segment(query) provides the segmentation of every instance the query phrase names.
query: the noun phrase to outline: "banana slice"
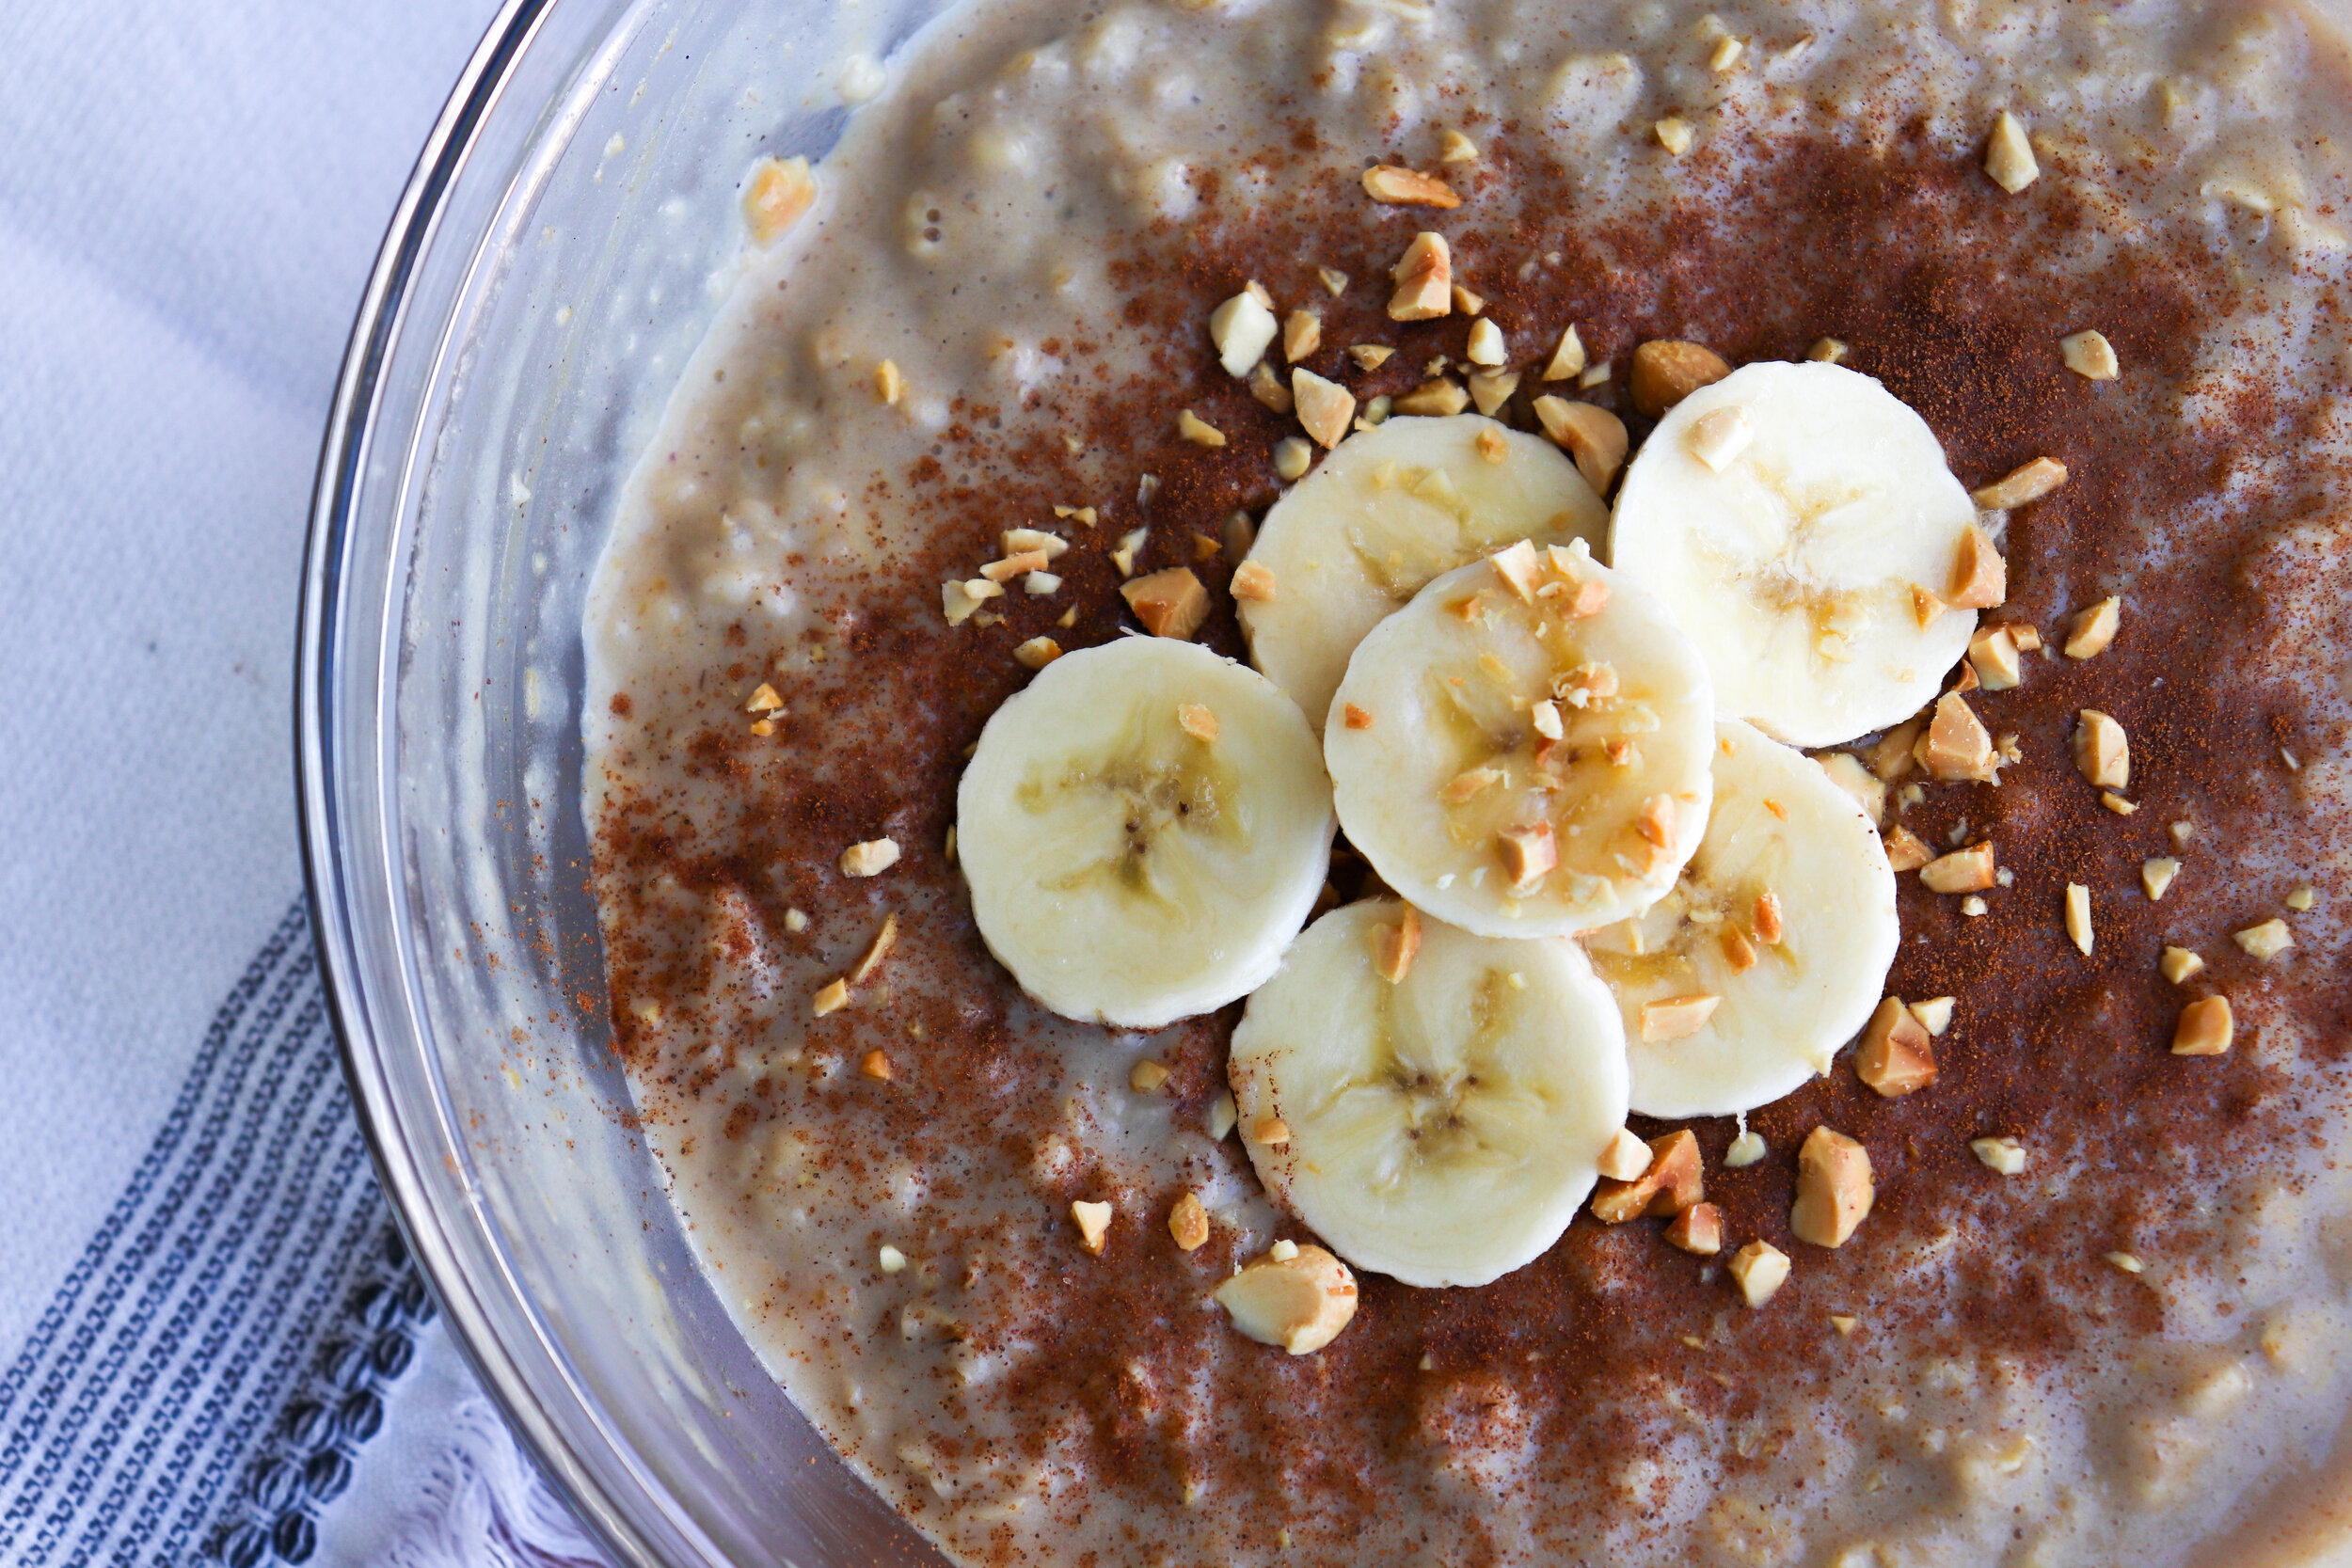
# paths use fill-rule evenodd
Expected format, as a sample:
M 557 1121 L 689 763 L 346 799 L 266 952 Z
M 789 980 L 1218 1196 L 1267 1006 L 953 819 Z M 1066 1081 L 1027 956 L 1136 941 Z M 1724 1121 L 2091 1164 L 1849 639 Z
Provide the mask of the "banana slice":
M 1482 1285 L 1537 1258 L 1559 1237 L 1594 1184 L 1601 1153 L 1624 1124 L 1628 1069 L 1616 1006 L 1574 943 L 1561 940 L 1495 941 L 1427 920 L 1396 900 L 1374 898 L 1328 912 L 1297 939 L 1277 975 L 1252 996 L 1232 1041 L 1228 1071 L 1247 1147 L 1263 1183 L 1351 1263 L 1422 1287 Z
M 1324 730 L 1341 823 L 1389 886 L 1437 917 L 1490 937 L 1570 936 L 1640 912 L 1668 889 L 1703 834 L 1709 800 L 1713 700 L 1704 662 L 1658 598 L 1592 561 L 1581 541 L 1539 551 L 1524 542 L 1438 578 L 1359 645 Z
M 1721 711 L 1803 748 L 1836 744 L 1903 721 L 1935 696 L 1943 676 L 1963 654 L 1977 620 L 1974 610 L 1947 606 L 1976 512 L 1925 421 L 1871 378 L 1830 363 L 1753 363 L 1682 400 L 1659 424 L 1629 466 L 1615 507 L 1610 545 L 1612 566 L 1662 595 L 1707 657 Z
M 1595 967 L 1617 996 L 1629 1045 L 1634 1111 L 1661 1118 L 1735 1114 L 1769 1103 L 1823 1073 L 1877 1006 L 1899 941 L 1896 881 L 1879 834 L 1854 800 L 1818 763 L 1740 721 L 1719 723 L 1712 812 L 1704 839 L 1673 890 L 1648 911 L 1584 940 Z
M 984 942 L 1034 999 L 1065 1017 L 1148 1029 L 1226 1005 L 1263 984 L 1306 920 L 1326 878 L 1334 826 L 1330 794 L 1312 733 L 1292 701 L 1256 672 L 1187 642 L 1136 636 L 1054 660 L 990 719 L 957 793 L 958 851 Z
M 1581 538 L 1598 548 L 1606 533 L 1607 510 L 1569 460 L 1549 442 L 1478 415 L 1399 417 L 1348 437 L 1267 513 L 1249 558 L 1271 576 L 1254 579 L 1273 596 L 1238 599 L 1239 618 L 1257 666 L 1293 697 L 1318 729 L 1357 642 L 1430 579 L 1523 537 L 1543 545 Z

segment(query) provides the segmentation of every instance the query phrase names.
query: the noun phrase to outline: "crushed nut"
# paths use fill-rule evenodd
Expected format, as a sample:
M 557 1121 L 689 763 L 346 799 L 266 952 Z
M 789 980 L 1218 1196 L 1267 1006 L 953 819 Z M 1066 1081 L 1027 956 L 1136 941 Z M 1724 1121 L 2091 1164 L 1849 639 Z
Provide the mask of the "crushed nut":
M 795 156 L 789 160 L 763 157 L 753 168 L 742 201 L 745 221 L 755 243 L 763 246 L 771 243 L 811 207 L 818 192 L 807 158 Z
M 1500 429 L 1487 428 L 1479 431 L 1473 444 L 1482 460 L 1492 465 L 1499 465 L 1506 461 L 1510 446 L 1503 433 Z
M 845 980 L 836 978 L 819 989 L 814 995 L 812 1003 L 814 1016 L 821 1018 L 845 1007 L 849 1000 L 849 988 Z
M 1394 355 L 1395 350 L 1389 345 L 1359 343 L 1350 347 L 1346 352 L 1360 370 L 1369 371 L 1377 369 Z
M 1209 319 L 1209 332 L 1222 366 L 1234 378 L 1246 377 L 1253 366 L 1260 363 L 1278 332 L 1277 323 L 1262 291 L 1254 285 L 1216 306 Z
M 1327 450 L 1336 446 L 1347 433 L 1357 408 L 1357 400 L 1349 390 L 1303 368 L 1294 368 L 1291 384 L 1298 420 L 1310 437 Z
M 1686 1129 L 1648 1141 L 1649 1162 L 1640 1176 L 1630 1181 L 1605 1179 L 1598 1183 L 1591 1202 L 1591 1212 L 1606 1225 L 1623 1224 L 1642 1214 L 1677 1215 L 1703 1200 L 1703 1161 L 1694 1134 Z
M 1947 995 L 1910 1004 L 1909 1010 L 1931 1037 L 1940 1037 L 1948 1030 L 1956 1006 L 1956 999 Z
M 1349 275 L 1326 266 L 1318 265 L 1315 270 L 1319 280 L 1327 293 L 1336 298 L 1343 293 L 1349 283 Z
M 748 698 L 744 705 L 744 711 L 755 714 L 772 713 L 783 709 L 786 705 L 771 684 L 762 682 Z
M 1608 1180 L 1629 1182 L 1638 1180 L 1649 1168 L 1653 1158 L 1649 1146 L 1629 1129 L 1621 1127 L 1603 1149 L 1597 1161 L 1598 1175 Z
M 1687 1037 L 1705 1026 L 1721 1005 L 1722 997 L 1710 994 L 1692 994 L 1644 1003 L 1640 1010 L 1640 1033 L 1644 1043 L 1664 1043 Z
M 1221 431 L 1200 420 L 1189 408 L 1180 412 L 1178 422 L 1178 434 L 1184 439 L 1207 448 L 1215 449 L 1225 447 L 1227 439 Z
M 2072 738 L 2073 758 L 2085 779 L 2094 786 L 2119 790 L 2128 787 L 2130 768 L 2128 738 L 2122 725 L 2106 713 L 2084 708 L 2078 712 L 2078 721 Z
M 1745 48 L 1745 40 L 1726 35 L 1718 40 L 1709 56 L 1709 69 L 1719 74 L 1727 72 L 1734 69 Z
M 2164 948 L 2159 964 L 2159 970 L 2165 979 L 2177 986 L 2183 984 L 2204 969 L 2204 961 L 2193 950 L 2169 945 Z
M 2039 178 L 2039 166 L 2025 128 L 2016 116 L 2005 109 L 1997 115 L 1987 142 L 1984 168 L 1989 177 L 2006 192 L 2014 196 Z
M 2282 919 L 2275 918 L 2234 932 L 2233 939 L 2243 951 L 2259 960 L 2267 961 L 2291 948 L 2295 944 L 2291 931 Z
M 1692 454 L 1711 471 L 1722 472 L 1730 467 L 1751 443 L 1755 430 L 1744 407 L 1733 405 L 1713 409 L 1693 421 L 1687 435 Z
M 870 978 L 895 945 L 898 927 L 898 918 L 895 911 L 886 913 L 882 925 L 847 977 L 851 986 L 863 985 Z
M 1209 610 L 1208 593 L 1188 568 L 1173 567 L 1123 582 L 1120 592 L 1150 634 L 1187 641 L 1200 628 Z
M 1938 1075 L 1930 1033 L 1898 997 L 1888 996 L 1877 1007 L 1865 1028 L 1854 1066 L 1859 1080 L 1884 1099 L 1899 1099 L 1931 1085 Z
M 1207 1115 L 1204 1131 L 1212 1142 L 1220 1142 L 1232 1132 L 1237 1123 L 1237 1110 L 1231 1091 L 1221 1091 L 1212 1102 Z
M 1963 915 L 1969 917 L 1979 917 L 1989 912 L 1989 905 L 1980 895 L 1972 895 L 1963 899 L 1960 909 Z
M 1274 573 L 1263 562 L 1245 561 L 1232 574 L 1230 588 L 1233 597 L 1238 600 L 1260 602 L 1272 602 L 1278 595 L 1278 582 Z
M 1498 849 L 1514 890 L 1522 893 L 1533 889 L 1557 863 L 1557 852 L 1552 825 L 1548 819 L 1530 826 L 1506 829 L 1498 834 Z
M 1850 753 L 1840 752 L 1818 754 L 1813 758 L 1834 783 L 1851 797 L 1875 827 L 1884 816 L 1886 784 L 1869 772 L 1859 760 Z
M 942 591 L 944 613 L 950 626 L 962 625 L 986 600 L 1003 596 L 1005 591 L 1001 584 L 982 578 L 944 583 Z
M 1144 1058 L 1137 1061 L 1131 1069 L 1129 1079 L 1131 1088 L 1139 1093 L 1152 1093 L 1163 1086 L 1171 1077 L 1170 1070 L 1163 1064 L 1153 1059 Z
M 2196 826 L 2192 821 L 2181 820 L 2169 824 L 2168 831 L 2176 846 L 2184 847 L 2196 836 Z
M 1687 152 L 1694 140 L 1691 126 L 1678 117 L 1669 117 L 1654 122 L 1653 133 L 1659 144 L 1674 156 L 1678 157 Z
M 886 1054 L 879 1050 L 869 1050 L 861 1059 L 859 1070 L 863 1076 L 876 1081 L 890 1082 L 894 1075 L 892 1066 Z
M 1884 844 L 1891 868 L 1899 874 L 1922 868 L 1935 858 L 1930 847 L 1907 828 L 1898 825 L 1885 835 Z
M 1840 1247 L 1870 1212 L 1875 1199 L 1869 1155 L 1861 1144 L 1825 1126 L 1817 1126 L 1800 1148 L 1796 1201 L 1791 1212 L 1790 1228 L 1799 1240 L 1828 1248 Z
M 1290 388 L 1286 387 L 1265 361 L 1260 360 L 1249 372 L 1247 387 L 1255 401 L 1276 414 L 1288 414 L 1293 411 L 1295 400 Z
M 1985 533 L 1972 522 L 1964 531 L 1957 554 L 1950 589 L 1944 596 L 1953 608 L 1981 610 L 1995 608 L 2006 601 L 2006 562 Z
M 1357 705 L 1351 703 L 1343 705 L 1343 724 L 1346 729 L 1358 731 L 1367 730 L 1373 726 L 1373 715 L 1367 710 Z
M 1806 360 L 1833 364 L 1842 362 L 1850 352 L 1850 346 L 1843 341 L 1830 337 L 1824 337 L 1818 340 L 1807 349 Z
M 1284 437 L 1273 448 L 1273 464 L 1279 478 L 1287 483 L 1295 482 L 1304 477 L 1312 464 L 1312 449 L 1308 441 L 1297 437 Z
M 2104 1255 L 2103 1260 L 2122 1272 L 2136 1275 L 2143 1273 L 2143 1264 L 2134 1254 L 2122 1251 L 2112 1251 Z
M 1971 499 L 1979 508 L 1989 512 L 2014 509 L 2043 498 L 2065 483 L 2070 474 L 2064 464 L 2043 455 L 2013 470 L 1995 483 L 1971 492 Z
M 1387 311 L 1391 319 L 1400 321 L 1427 320 L 1444 316 L 1453 309 L 1453 277 L 1450 248 L 1443 236 L 1424 230 L 1417 235 L 1391 272 L 1395 287 Z
M 1504 364 L 1507 357 L 1507 346 L 1502 330 L 1492 319 L 1481 318 L 1474 323 L 1469 334 L 1466 349 L 1466 357 L 1474 364 L 1491 369 Z
M 1629 451 L 1629 440 L 1624 422 L 1613 413 L 1591 404 L 1548 395 L 1534 399 L 1532 408 L 1549 437 L 1569 454 L 1581 474 L 1597 494 L 1605 497 Z
M 2000 1136 L 1977 1138 L 1970 1141 L 1969 1148 L 1982 1164 L 2003 1177 L 2012 1177 L 2022 1173 L 2026 1163 L 2026 1151 L 2017 1138 Z
M 804 912 L 795 908 L 788 908 L 785 914 L 784 923 L 787 931 L 796 934 L 805 931 L 810 924 L 809 918 Z M 951 835 L 953 832 L 952 825 L 950 831 Z
M 1467 385 L 1473 404 L 1483 416 L 1494 417 L 1515 392 L 1521 378 L 1518 372 L 1481 372 L 1469 375 Z
M 1322 322 L 1317 313 L 1301 309 L 1293 310 L 1284 320 L 1281 335 L 1283 355 L 1286 360 L 1295 364 L 1314 353 L 1321 344 Z
M 1858 1325 L 1859 1318 L 1852 1314 L 1830 1313 L 1827 1318 L 1835 1331 L 1842 1337 L 1851 1337 Z
M 1448 804 L 1460 804 L 1474 798 L 1487 788 L 1502 782 L 1504 775 L 1498 769 L 1482 767 L 1464 770 L 1449 782 L 1440 793 L 1442 798 Z
M 839 860 L 839 870 L 847 877 L 861 879 L 876 876 L 897 863 L 900 857 L 900 847 L 893 838 L 885 838 L 856 843 L 845 849 Z
M 908 1263 L 906 1257 L 899 1249 L 892 1245 L 884 1244 L 878 1249 L 877 1259 L 880 1269 L 884 1275 L 896 1275 L 904 1271 Z
M 1067 551 L 1068 542 L 1047 531 L 1024 528 L 1006 530 L 1001 538 L 1002 545 L 1008 558 L 1032 554 L 1042 554 L 1049 562 Z
M 2096 381 L 2115 379 L 2120 372 L 2120 364 L 2112 346 L 2103 334 L 2095 330 L 2088 330 L 2061 338 L 2060 345 L 2063 360 L 2067 368 L 2088 379 Z
M 2171 1048 L 2172 1054 L 2207 1056 L 2226 1053 L 2231 1048 L 2234 1026 L 2228 998 L 2215 995 L 2192 1001 L 2181 1009 Z
M 1391 984 L 1401 984 L 1409 973 L 1422 942 L 1422 918 L 1417 909 L 1408 904 L 1405 906 L 1401 920 L 1397 924 L 1380 923 L 1375 927 L 1375 971 L 1383 980 Z
M 1541 567 L 1538 563 L 1534 545 L 1529 540 L 1521 539 L 1490 556 L 1489 562 L 1500 578 L 1523 603 L 1534 603 L 1541 578 Z
M 1645 799 L 1634 825 L 1642 838 L 1661 848 L 1671 847 L 1675 835 L 1676 819 L 1673 800 L 1668 795 L 1657 794 Z
M 1715 1204 L 1702 1202 L 1693 1205 L 1676 1216 L 1665 1228 L 1664 1239 L 1671 1244 L 1692 1255 L 1712 1257 L 1721 1252 L 1723 1238 L 1721 1211 Z
M 1469 405 L 1469 394 L 1461 385 L 1449 378 L 1438 378 L 1423 383 L 1410 392 L 1394 397 L 1391 405 L 1394 412 L 1401 415 L 1443 417 L 1458 414 Z
M 1452 288 L 1452 301 L 1454 311 L 1476 318 L 1484 309 L 1486 302 L 1485 298 L 1457 282 Z
M 1995 847 L 1989 840 L 1941 856 L 1920 868 L 1920 882 L 1931 891 L 1940 894 L 1962 894 L 1984 891 L 1997 885 Z
M 1465 163 L 1477 161 L 1481 154 L 1477 146 L 1459 131 L 1448 128 L 1439 131 L 1440 162 L 1449 163 Z
M 1266 1147 L 1283 1147 L 1288 1145 L 1292 1131 L 1279 1116 L 1268 1115 L 1257 1119 L 1248 1132 L 1252 1141 Z
M 1071 1205 L 1071 1214 L 1086 1251 L 1096 1256 L 1102 1255 L 1105 1248 L 1107 1233 L 1113 1214 L 1113 1207 L 1109 1202 L 1078 1200 Z
M 1571 323 L 1564 331 L 1554 353 L 1540 379 L 1547 382 L 1567 379 L 1581 374 L 1586 367 L 1587 356 L 1576 325 Z
M 2070 940 L 2082 955 L 2089 956 L 2093 952 L 2094 935 L 2092 928 L 2090 895 L 2087 885 L 2069 882 L 2064 896 L 2064 925 Z
M 1029 551 L 1016 554 L 984 564 L 980 569 L 983 578 L 1001 583 L 1043 568 L 1049 560 L 1044 551 Z
M 1461 205 L 1461 198 L 1444 182 L 1410 169 L 1390 165 L 1376 165 L 1367 169 L 1362 176 L 1363 190 L 1375 201 L 1386 205 L 1422 206 L 1449 211 Z
M 2005 626 L 1983 626 L 1977 631 L 1969 645 L 1968 661 L 1984 689 L 1994 691 L 2014 689 L 2022 683 L 2023 668 L 2020 651 L 2009 628 Z
M 1745 1127 L 1743 1117 L 1741 1130 L 1727 1148 L 1724 1162 L 1727 1168 L 1746 1168 L 1761 1162 L 1768 1152 L 1766 1142 L 1761 1135 Z
M 1578 388 L 1581 390 L 1590 390 L 1607 383 L 1612 379 L 1613 368 L 1610 362 L 1604 361 L 1590 366 L 1577 376 Z
M 1752 906 L 1751 922 L 1756 940 L 1769 944 L 1778 944 L 1784 937 L 1785 924 L 1781 902 L 1774 891 L 1768 888 L 1758 894 Z
M 1925 720 L 1915 718 L 1890 729 L 1867 750 L 1866 759 L 1868 767 L 1876 776 L 1892 784 L 1901 779 L 1916 766 L 1915 748 L 1928 724 Z
M 1720 356 L 1696 343 L 1659 339 L 1640 345 L 1634 352 L 1630 375 L 1630 390 L 1636 408 L 1647 418 L 1658 419 L 1693 391 L 1728 376 L 1731 367 Z
M 1353 1318 L 1358 1305 L 1358 1290 L 1353 1275 L 1343 1262 L 1319 1245 L 1296 1246 L 1282 1257 L 1270 1250 L 1225 1280 L 1213 1294 L 1240 1333 L 1257 1342 L 1279 1346 L 1295 1356 L 1311 1354 L 1329 1344 Z
M 1202 743 L 1214 743 L 1218 736 L 1220 726 L 1215 712 L 1204 705 L 1196 703 L 1178 704 L 1177 714 L 1179 727 L 1185 733 Z
M 1995 776 L 1998 764 L 1992 737 L 1961 695 L 1949 691 L 1937 700 L 1931 723 L 1915 747 L 1915 760 L 1931 777 L 1944 782 L 1990 780 Z
M 1168 1223 L 1170 1235 L 1180 1249 L 1186 1252 L 1194 1251 L 1206 1243 L 1211 1233 L 1211 1224 L 1207 1210 L 1199 1196 L 1188 1191 L 1179 1196 L 1171 1208 Z
M 1062 656 L 1063 651 L 1057 642 L 1049 636 L 1041 635 L 1025 641 L 1014 648 L 1013 656 L 1017 662 L 1033 671 L 1041 669 Z
M 2061 647 L 2065 656 L 2075 660 L 2086 660 L 2103 652 L 2112 643 L 2120 629 L 2120 597 L 2110 596 L 2079 612 L 2073 618 L 2068 638 Z
M 1760 1308 L 1785 1283 L 1790 1275 L 1791 1263 L 1788 1256 L 1767 1242 L 1756 1239 L 1737 1251 L 1725 1267 L 1740 1291 L 1743 1300 L 1750 1308 Z

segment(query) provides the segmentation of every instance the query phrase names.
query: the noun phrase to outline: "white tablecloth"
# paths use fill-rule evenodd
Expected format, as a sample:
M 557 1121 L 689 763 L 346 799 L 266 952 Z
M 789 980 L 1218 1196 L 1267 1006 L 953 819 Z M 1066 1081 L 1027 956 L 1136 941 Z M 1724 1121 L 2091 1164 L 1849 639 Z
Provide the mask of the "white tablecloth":
M 595 1553 L 522 1463 L 444 1336 L 389 1226 L 337 1076 L 299 908 L 289 690 L 300 554 L 322 423 L 358 296 L 414 153 L 495 8 L 493 0 L 6 0 L 0 7 L 0 1562 L 104 1561 L 591 1562 Z

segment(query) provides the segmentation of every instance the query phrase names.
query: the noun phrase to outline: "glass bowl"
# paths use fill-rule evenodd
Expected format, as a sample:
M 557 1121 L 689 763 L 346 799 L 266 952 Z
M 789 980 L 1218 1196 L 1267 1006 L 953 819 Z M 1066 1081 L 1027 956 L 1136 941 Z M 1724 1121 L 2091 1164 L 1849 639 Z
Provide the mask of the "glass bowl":
M 941 1562 L 839 1460 L 765 1373 L 697 1268 L 634 1120 L 607 1028 L 602 967 L 580 810 L 581 604 L 612 500 L 731 278 L 739 242 L 734 191 L 755 156 L 824 151 L 893 49 L 941 8 L 939 0 L 510 0 L 464 71 L 400 201 L 358 317 L 327 428 L 309 540 L 297 676 L 300 794 L 312 910 L 349 1079 L 387 1189 L 468 1356 L 549 1476 L 622 1560 L 646 1564 Z

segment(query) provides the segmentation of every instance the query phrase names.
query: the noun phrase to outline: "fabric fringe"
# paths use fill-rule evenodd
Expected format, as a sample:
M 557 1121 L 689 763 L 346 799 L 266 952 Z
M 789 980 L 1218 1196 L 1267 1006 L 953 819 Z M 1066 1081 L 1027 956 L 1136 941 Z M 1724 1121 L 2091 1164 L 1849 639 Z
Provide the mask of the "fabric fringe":
M 424 1481 L 420 1506 L 400 1525 L 396 1543 L 383 1560 L 386 1568 L 608 1568 L 608 1559 L 520 1450 L 495 1407 L 485 1398 L 469 1397 L 452 1408 L 448 1451 Z

